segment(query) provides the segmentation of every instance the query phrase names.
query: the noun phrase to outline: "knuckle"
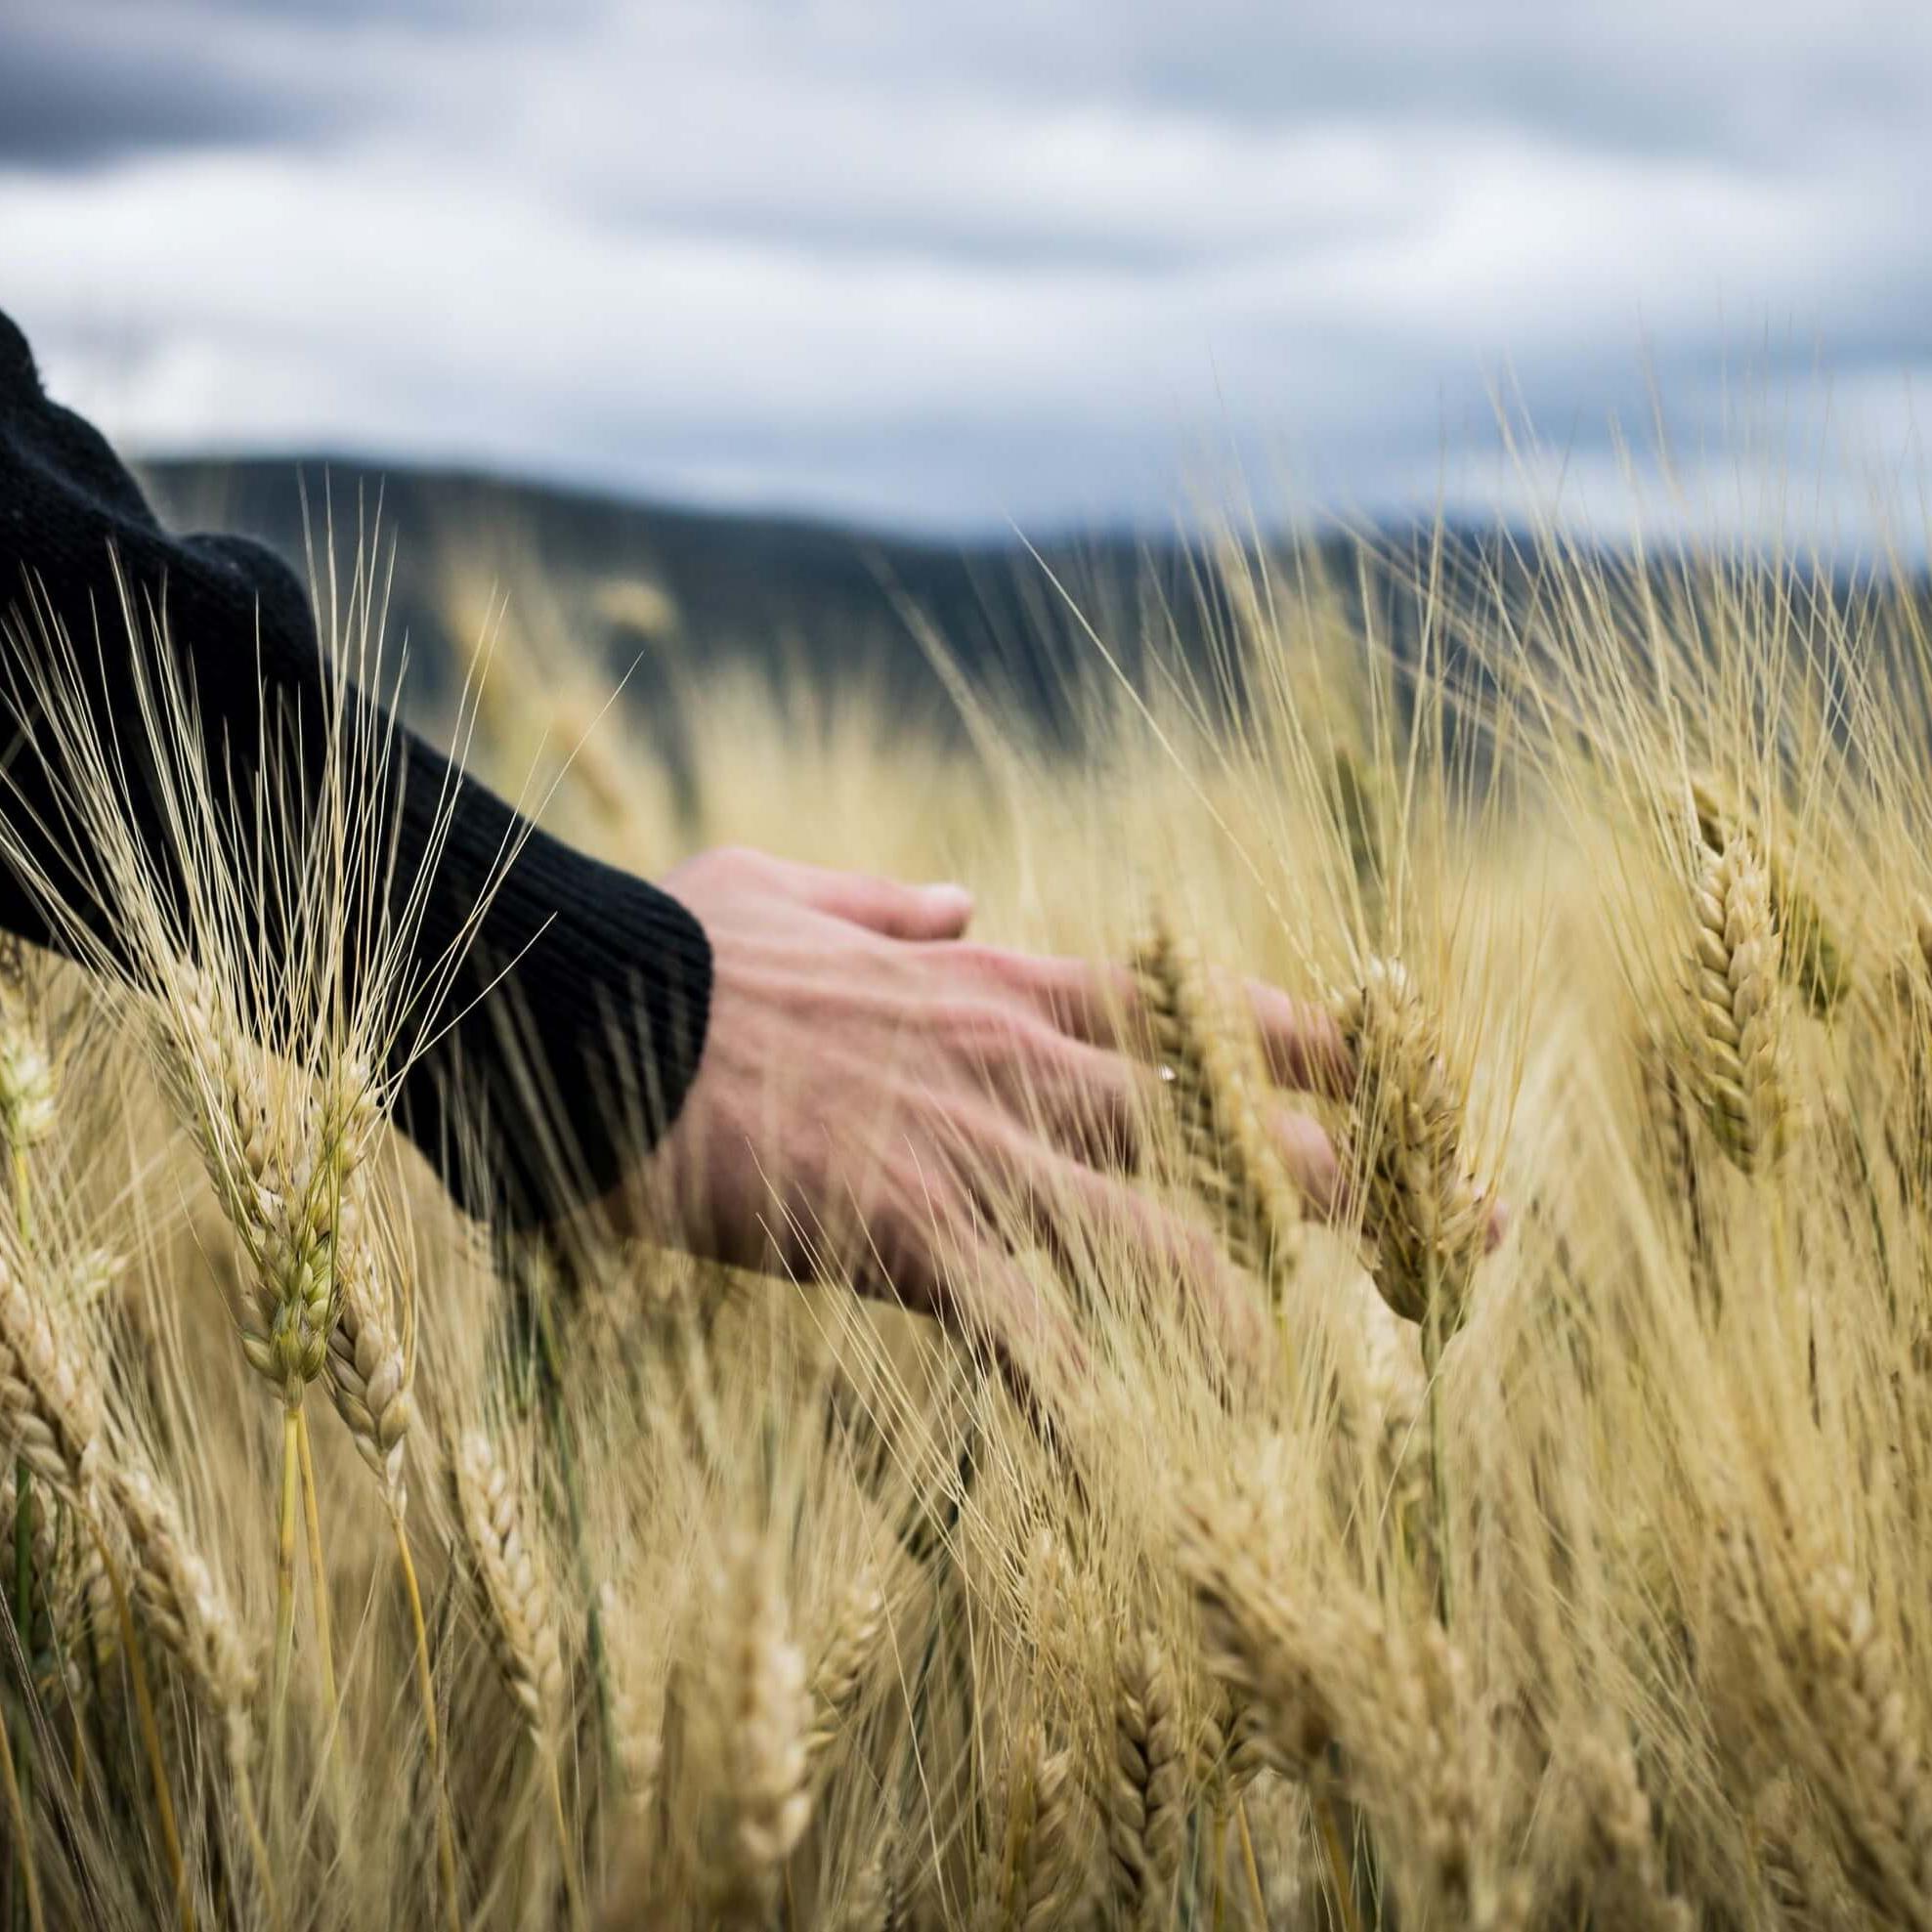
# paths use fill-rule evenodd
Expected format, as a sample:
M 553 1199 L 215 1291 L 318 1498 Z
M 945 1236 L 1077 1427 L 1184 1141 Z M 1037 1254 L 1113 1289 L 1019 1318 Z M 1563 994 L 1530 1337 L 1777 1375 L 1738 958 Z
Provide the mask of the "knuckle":
M 1014 956 L 1005 950 L 982 942 L 959 941 L 948 947 L 948 958 L 954 966 L 976 979 L 1002 986 L 1010 983 Z
M 731 843 L 712 847 L 704 854 L 702 864 L 727 878 L 749 876 L 762 869 L 767 862 L 765 855 L 751 846 L 740 843 Z
M 948 1031 L 956 1049 L 975 1058 L 998 1063 L 1008 1063 L 1026 1051 L 1027 1020 L 1011 1009 L 993 1000 L 968 1000 L 954 1007 L 948 1018 Z

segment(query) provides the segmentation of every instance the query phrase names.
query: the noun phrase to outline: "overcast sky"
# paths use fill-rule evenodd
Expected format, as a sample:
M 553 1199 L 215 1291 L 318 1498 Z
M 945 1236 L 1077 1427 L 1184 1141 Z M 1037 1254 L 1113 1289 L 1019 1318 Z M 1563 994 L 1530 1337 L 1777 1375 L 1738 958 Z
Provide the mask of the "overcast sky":
M 1622 520 L 1631 462 L 1650 517 L 1675 514 L 1651 465 L 1653 386 L 1693 513 L 1715 522 L 1864 530 L 1879 501 L 1921 526 L 1915 412 L 1932 369 L 1932 6 L 1530 0 L 0 0 L 0 298 L 35 342 L 51 386 L 142 451 L 317 450 L 476 463 L 722 505 L 778 506 L 946 531 L 1155 521 L 1206 494 L 1370 512 L 1549 502 Z M 1497 392 L 1541 441 L 1540 456 L 1499 455 Z

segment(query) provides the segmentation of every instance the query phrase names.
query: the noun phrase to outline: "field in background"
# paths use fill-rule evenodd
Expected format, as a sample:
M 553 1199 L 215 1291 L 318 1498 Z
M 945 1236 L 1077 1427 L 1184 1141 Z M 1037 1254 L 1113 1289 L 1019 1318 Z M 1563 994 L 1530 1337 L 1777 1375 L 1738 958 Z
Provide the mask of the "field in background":
M 1390 560 L 1226 545 L 1117 579 L 1078 619 L 1042 596 L 1050 720 L 923 594 L 923 647 L 886 601 L 874 675 L 854 675 L 822 605 L 781 675 L 748 600 L 744 651 L 658 656 L 678 756 L 608 696 L 610 627 L 673 638 L 696 604 L 669 569 L 570 572 L 482 516 L 410 577 L 444 637 L 489 640 L 475 762 L 505 791 L 552 793 L 546 823 L 640 870 L 722 841 L 975 888 L 982 937 L 1136 966 L 1165 1088 L 1147 1184 L 1204 1220 L 1246 1274 L 1268 1346 L 1231 1366 L 1191 1297 L 1120 1228 L 1068 1220 L 1023 1255 L 1040 1296 L 1085 1338 L 1087 1371 L 1025 1413 L 931 1327 L 820 1286 L 719 1273 L 634 1242 L 492 1245 L 358 1109 L 351 1044 L 319 1031 L 293 1066 L 236 1036 L 219 984 L 119 1000 L 31 959 L 8 981 L 0 1086 L 17 1207 L 0 1276 L 0 1404 L 19 1442 L 12 1757 L 48 1923 L 758 1927 L 1932 1925 L 1932 967 L 1929 642 L 1915 593 L 1822 587 L 1797 568 L 1712 558 L 1640 568 L 1588 552 L 1424 545 Z M 1210 966 L 1257 973 L 1337 1013 L 1358 1076 L 1352 1098 L 1318 1103 L 1352 1180 L 1344 1224 L 1316 1226 L 1277 1169 L 1261 1071 Z M 293 1407 L 262 1386 L 260 1309 L 299 1306 L 327 1348 Z M 316 1486 L 296 1516 L 292 1415 Z

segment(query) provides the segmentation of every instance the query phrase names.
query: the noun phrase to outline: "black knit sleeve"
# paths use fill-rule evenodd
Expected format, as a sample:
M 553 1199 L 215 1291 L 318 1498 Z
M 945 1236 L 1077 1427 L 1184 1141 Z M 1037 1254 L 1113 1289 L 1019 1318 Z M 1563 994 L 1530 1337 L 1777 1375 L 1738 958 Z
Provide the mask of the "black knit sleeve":
M 671 897 L 528 826 L 500 799 L 468 778 L 451 788 L 448 762 L 425 742 L 397 729 L 392 754 L 398 839 L 389 890 L 403 895 L 435 868 L 410 943 L 423 968 L 461 938 L 471 941 L 442 1009 L 454 1020 L 408 1069 L 398 1117 L 472 1212 L 527 1224 L 611 1186 L 675 1116 L 699 1062 L 708 1009 L 711 953 L 700 924 Z M 161 529 L 133 479 L 95 429 L 45 397 L 24 337 L 0 314 L 0 629 L 7 651 L 29 649 L 35 625 L 4 620 L 35 602 L 77 639 L 102 641 L 94 702 L 112 716 L 133 712 L 141 640 L 106 618 L 119 609 L 115 574 L 166 618 L 170 647 L 184 660 L 209 745 L 221 745 L 231 777 L 261 761 L 264 717 L 279 715 L 299 733 L 318 733 L 330 708 L 313 615 L 298 580 L 271 551 L 237 537 L 177 537 Z M 29 721 L 18 735 L 0 809 L 81 919 L 107 934 L 112 908 L 85 904 L 85 875 L 57 850 L 56 813 L 38 809 L 63 795 L 68 782 Z M 58 946 L 37 895 L 11 866 L 0 865 L 0 929 Z M 136 786 L 129 801 L 150 850 L 167 864 L 156 801 Z M 319 773 L 322 762 L 305 743 L 301 771 Z

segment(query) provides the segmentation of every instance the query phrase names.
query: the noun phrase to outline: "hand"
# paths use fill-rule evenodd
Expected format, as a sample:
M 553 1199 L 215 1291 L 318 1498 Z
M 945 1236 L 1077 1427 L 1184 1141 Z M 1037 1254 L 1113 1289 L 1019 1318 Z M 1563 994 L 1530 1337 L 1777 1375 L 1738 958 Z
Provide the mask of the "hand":
M 1131 973 L 965 943 L 972 903 L 961 886 L 910 886 L 726 848 L 692 859 L 662 882 L 703 923 L 714 954 L 710 1019 L 699 1069 L 678 1116 L 634 1187 L 612 1204 L 623 1215 L 661 1214 L 668 1195 L 682 1237 L 696 1253 L 738 1265 L 850 1277 L 860 1290 L 934 1315 L 1009 1361 L 1022 1338 L 1042 1339 L 1039 1300 L 1009 1258 L 1000 1220 L 1017 1205 L 1049 1242 L 1071 1216 L 1096 1228 L 1125 1228 L 1212 1303 L 1241 1348 L 1260 1345 L 1252 1293 L 1232 1278 L 1207 1229 L 1165 1211 L 1120 1176 L 1135 1159 L 1157 1073 L 1120 1049 L 1135 1037 Z M 1246 987 L 1270 1070 L 1285 1085 L 1337 1087 L 1344 1059 L 1332 1023 L 1267 987 Z M 1314 1212 L 1332 1212 L 1339 1182 L 1335 1151 L 1316 1123 L 1280 1106 L 1272 1121 L 1288 1172 Z

